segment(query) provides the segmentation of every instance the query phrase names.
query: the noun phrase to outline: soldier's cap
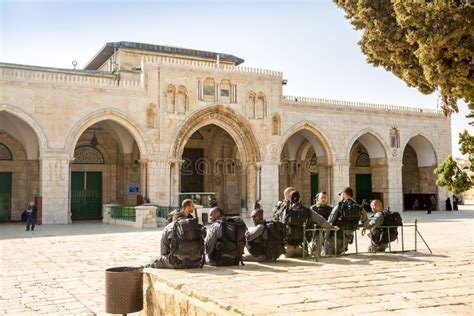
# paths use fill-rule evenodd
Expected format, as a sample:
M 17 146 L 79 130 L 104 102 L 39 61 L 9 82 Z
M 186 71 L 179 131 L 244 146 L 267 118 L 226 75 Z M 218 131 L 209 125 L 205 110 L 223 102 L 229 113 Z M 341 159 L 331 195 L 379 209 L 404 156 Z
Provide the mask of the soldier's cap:
M 340 195 L 343 193 L 345 193 L 351 196 L 353 196 L 353 189 L 349 187 L 347 187 L 345 188 L 337 194 Z

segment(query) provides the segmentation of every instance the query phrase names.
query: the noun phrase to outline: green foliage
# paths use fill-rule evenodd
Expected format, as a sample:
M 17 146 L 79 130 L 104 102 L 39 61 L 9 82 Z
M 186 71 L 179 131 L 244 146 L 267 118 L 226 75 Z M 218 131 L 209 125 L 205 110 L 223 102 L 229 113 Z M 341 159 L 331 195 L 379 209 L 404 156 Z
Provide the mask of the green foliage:
M 461 169 L 453 158 L 450 155 L 434 172 L 440 176 L 437 182 L 437 186 L 447 186 L 449 191 L 455 194 L 459 194 L 468 190 L 472 187 L 474 187 L 474 182 L 472 178 L 470 178 L 468 174 Z M 467 131 L 465 131 L 459 135 L 459 139 L 460 150 L 462 154 L 467 154 L 469 157 L 470 167 L 470 171 L 474 173 L 474 137 L 470 135 Z
M 459 140 L 460 150 L 463 155 L 468 155 L 468 157 L 470 164 L 470 171 L 474 172 L 474 137 L 469 134 L 466 130 L 464 132 L 459 134 Z
M 367 61 L 375 66 L 380 66 L 389 71 L 404 81 L 409 87 L 415 87 L 424 94 L 429 94 L 437 90 L 440 92 L 443 110 L 446 116 L 458 111 L 457 100 L 462 98 L 468 103 L 472 116 L 474 95 L 474 63 L 473 59 L 474 45 L 474 6 L 470 0 L 333 0 L 337 6 L 343 9 L 354 28 L 363 31 L 359 44 L 363 53 L 367 56 Z

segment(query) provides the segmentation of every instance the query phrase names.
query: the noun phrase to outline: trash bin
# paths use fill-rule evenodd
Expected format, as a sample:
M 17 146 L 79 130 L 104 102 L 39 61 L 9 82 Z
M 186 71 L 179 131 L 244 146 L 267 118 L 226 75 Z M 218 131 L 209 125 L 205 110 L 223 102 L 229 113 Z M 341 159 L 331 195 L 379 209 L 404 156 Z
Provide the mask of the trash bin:
M 126 314 L 141 311 L 143 308 L 143 274 L 142 276 L 143 267 L 113 267 L 105 270 L 105 286 L 106 312 L 112 314 Z

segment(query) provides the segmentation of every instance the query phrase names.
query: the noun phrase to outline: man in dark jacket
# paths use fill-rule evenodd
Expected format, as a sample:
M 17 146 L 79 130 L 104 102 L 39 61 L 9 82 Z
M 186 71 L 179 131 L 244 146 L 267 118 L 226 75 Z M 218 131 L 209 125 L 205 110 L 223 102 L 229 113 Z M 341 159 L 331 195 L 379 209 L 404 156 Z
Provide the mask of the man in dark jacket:
M 26 231 L 29 231 L 31 225 L 31 231 L 34 231 L 36 219 L 36 208 L 34 204 L 34 202 L 30 202 L 29 205 L 29 206 L 26 211 L 26 216 L 27 222 L 26 227 Z
M 175 230 L 175 225 L 178 220 L 195 220 L 191 214 L 195 207 L 194 202 L 189 199 L 182 201 L 182 210 L 175 213 L 172 218 L 172 222 L 167 225 L 162 232 L 161 243 L 160 256 L 152 260 L 146 267 L 157 268 L 165 268 L 169 269 L 178 268 L 196 268 L 202 266 L 202 258 L 196 257 L 191 265 L 182 263 L 172 252 L 172 242 L 176 243 L 178 237 Z M 196 243 L 196 248 L 202 248 L 202 252 L 204 251 L 203 247 L 204 247 L 202 236 L 191 242 Z M 201 226 L 200 229 L 204 229 Z
M 325 234 L 324 251 L 324 255 L 331 255 L 344 253 L 348 249 L 348 245 L 353 243 L 354 233 L 360 221 L 364 224 L 369 220 L 365 210 L 353 200 L 353 191 L 351 187 L 347 187 L 339 193 L 341 200 L 331 213 L 329 217 L 328 222 L 342 229 L 337 234 L 336 251 L 334 243 L 335 233 Z

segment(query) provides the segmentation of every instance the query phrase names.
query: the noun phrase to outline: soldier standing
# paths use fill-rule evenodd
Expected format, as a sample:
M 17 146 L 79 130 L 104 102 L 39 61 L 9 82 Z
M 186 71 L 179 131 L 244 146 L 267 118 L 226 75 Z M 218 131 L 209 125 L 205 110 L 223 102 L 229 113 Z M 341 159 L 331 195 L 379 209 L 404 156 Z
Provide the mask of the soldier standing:
M 383 252 L 388 246 L 388 244 L 382 242 L 382 238 L 383 233 L 379 227 L 383 225 L 384 219 L 382 202 L 378 199 L 374 199 L 370 204 L 371 208 L 374 213 L 369 220 L 364 223 L 364 227 L 361 232 L 362 236 L 364 236 L 366 232 L 366 229 L 369 229 L 370 231 L 368 235 L 371 239 L 371 245 L 368 250 L 370 252 Z

